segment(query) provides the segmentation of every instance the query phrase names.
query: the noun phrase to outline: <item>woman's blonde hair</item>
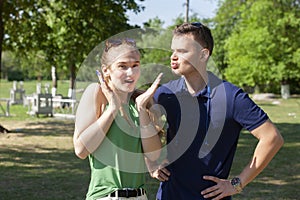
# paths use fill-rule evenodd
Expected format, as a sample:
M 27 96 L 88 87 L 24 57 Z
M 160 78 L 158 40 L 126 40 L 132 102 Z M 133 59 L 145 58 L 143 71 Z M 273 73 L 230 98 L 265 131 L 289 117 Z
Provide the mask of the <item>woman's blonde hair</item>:
M 101 65 L 109 66 L 111 61 L 108 56 L 111 49 L 117 47 L 121 46 L 122 45 L 127 45 L 131 47 L 133 47 L 133 52 L 140 54 L 140 53 L 137 47 L 136 48 L 136 44 L 135 40 L 128 38 L 120 38 L 116 39 L 112 39 L 106 40 L 105 45 L 101 58 Z

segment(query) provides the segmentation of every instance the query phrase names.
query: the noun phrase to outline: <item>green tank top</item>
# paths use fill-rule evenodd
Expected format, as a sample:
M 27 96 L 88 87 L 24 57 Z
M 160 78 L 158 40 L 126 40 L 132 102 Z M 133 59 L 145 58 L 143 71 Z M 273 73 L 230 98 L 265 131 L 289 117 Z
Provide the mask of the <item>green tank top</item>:
M 106 196 L 112 192 L 122 188 L 138 188 L 143 187 L 145 180 L 145 175 L 146 169 L 140 135 L 138 113 L 133 103 L 132 102 L 124 109 L 131 118 L 134 125 L 131 125 L 118 113 L 107 134 L 105 139 L 94 153 L 89 155 L 89 159 L 91 171 L 91 178 L 86 199 L 87 200 L 92 200 Z

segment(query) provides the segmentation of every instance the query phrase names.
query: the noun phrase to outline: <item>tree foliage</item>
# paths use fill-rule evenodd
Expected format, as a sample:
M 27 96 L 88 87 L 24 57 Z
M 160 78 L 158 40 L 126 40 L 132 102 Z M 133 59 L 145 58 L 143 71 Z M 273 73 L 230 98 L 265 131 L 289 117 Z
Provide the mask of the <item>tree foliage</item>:
M 38 52 L 42 51 L 47 62 L 47 66 L 39 66 L 47 68 L 49 73 L 52 65 L 56 66 L 58 70 L 64 74 L 71 72 L 71 80 L 74 80 L 76 71 L 86 55 L 99 43 L 114 34 L 132 28 L 127 22 L 126 10 L 132 10 L 139 13 L 143 8 L 137 4 L 134 0 L 117 0 L 113 1 L 107 0 L 99 1 L 85 0 L 87 1 L 76 0 L 72 1 L 62 0 L 13 0 L 5 0 L 3 3 L 3 9 L 2 13 L 4 25 L 4 38 L 3 49 L 12 51 L 25 58 Z
M 76 72 L 84 58 L 92 51 L 95 46 L 111 36 L 124 31 L 135 28 L 127 24 L 128 19 L 125 13 L 128 9 L 139 13 L 143 8 L 133 0 L 111 0 L 96 1 L 88 0 L 84 1 L 78 0 L 71 1 L 61 0 L 2 0 L 0 4 L 1 17 L 4 27 L 3 32 L 0 23 L 0 35 L 4 40 L 2 47 L 6 51 L 14 52 L 17 61 L 13 63 L 28 73 L 30 77 L 38 77 L 42 74 L 49 74 L 51 66 L 56 66 L 59 76 L 64 79 L 69 76 L 72 80 L 70 87 L 73 87 Z M 299 82 L 300 78 L 300 0 L 275 0 L 271 1 L 259 0 L 220 0 L 217 13 L 213 20 L 198 18 L 196 12 L 189 17 L 191 21 L 200 21 L 209 26 L 212 30 L 215 42 L 213 60 L 224 78 L 240 86 L 262 86 L 290 82 Z M 143 53 L 142 62 L 149 74 L 154 74 L 157 70 L 155 66 L 166 66 L 162 68 L 167 71 L 169 66 L 171 33 L 175 26 L 184 22 L 184 16 L 181 14 L 174 20 L 174 24 L 163 30 L 163 22 L 157 17 L 146 22 L 143 28 L 146 32 L 152 29 L 151 34 L 143 35 Z
M 272 84 L 277 84 L 300 78 L 300 65 L 299 61 L 300 37 L 300 2 L 295 0 L 282 0 L 266 1 L 262 0 L 254 1 L 239 1 L 238 5 L 231 14 L 231 20 L 226 20 L 222 23 L 220 18 L 229 14 L 225 11 L 229 9 L 228 5 L 233 2 L 227 0 L 220 8 L 216 18 L 218 20 L 216 24 L 215 37 L 217 37 L 217 43 L 220 42 L 221 52 L 216 52 L 219 57 L 218 62 L 224 70 L 225 77 L 230 81 L 240 86 L 264 86 Z M 225 21 L 230 21 L 233 23 L 227 23 L 227 28 Z
M 168 26 L 167 28 L 163 28 L 164 23 L 157 17 L 149 20 L 148 22 L 144 23 L 145 32 L 142 36 L 142 46 L 141 44 L 143 55 L 141 60 L 142 62 L 142 75 L 139 82 L 145 83 L 149 83 L 153 81 L 154 75 L 160 74 L 158 73 L 163 71 L 164 75 L 162 80 L 162 84 L 163 83 L 178 77 L 172 73 L 170 66 L 170 57 L 172 53 L 171 47 L 172 33 L 176 25 L 182 24 L 184 21 L 183 15 L 179 15 L 174 21 L 174 25 Z M 200 21 L 196 14 L 192 14 L 189 18 L 192 22 Z
M 224 1 L 220 1 L 219 9 L 218 10 L 216 15 L 213 20 L 214 26 L 212 30 L 212 32 L 214 39 L 214 49 L 213 58 L 216 64 L 219 71 L 223 74 L 228 65 L 225 59 L 227 53 L 225 49 L 225 42 L 230 36 L 235 27 L 240 19 L 242 3 L 242 1 L 238 0 L 228 0 Z
M 170 69 L 170 58 L 171 52 L 170 48 L 171 34 L 171 29 L 168 28 L 166 29 L 163 28 L 164 22 L 157 17 L 150 19 L 144 23 L 140 36 L 140 38 L 138 42 L 138 46 L 142 55 L 141 60 L 141 76 L 138 83 L 139 88 L 145 89 L 151 85 L 157 75 L 161 72 L 165 73 L 164 74 L 162 81 L 163 82 L 170 80 L 173 75 Z

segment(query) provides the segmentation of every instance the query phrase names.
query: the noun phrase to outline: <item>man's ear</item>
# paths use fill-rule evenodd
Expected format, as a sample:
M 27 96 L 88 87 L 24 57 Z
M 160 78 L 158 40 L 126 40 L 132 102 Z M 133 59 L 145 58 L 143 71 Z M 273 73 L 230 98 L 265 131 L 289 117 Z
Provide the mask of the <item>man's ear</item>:
M 206 49 L 202 49 L 201 51 L 200 58 L 202 62 L 206 62 L 208 59 L 210 55 L 209 54 L 209 50 L 205 48 Z

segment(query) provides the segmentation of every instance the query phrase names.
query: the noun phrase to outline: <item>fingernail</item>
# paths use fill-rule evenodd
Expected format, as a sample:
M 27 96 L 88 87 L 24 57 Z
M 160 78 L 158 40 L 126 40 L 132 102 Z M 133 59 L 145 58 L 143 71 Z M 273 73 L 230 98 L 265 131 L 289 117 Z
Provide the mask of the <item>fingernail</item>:
M 97 76 L 100 76 L 100 73 L 97 69 L 96 72 Z

